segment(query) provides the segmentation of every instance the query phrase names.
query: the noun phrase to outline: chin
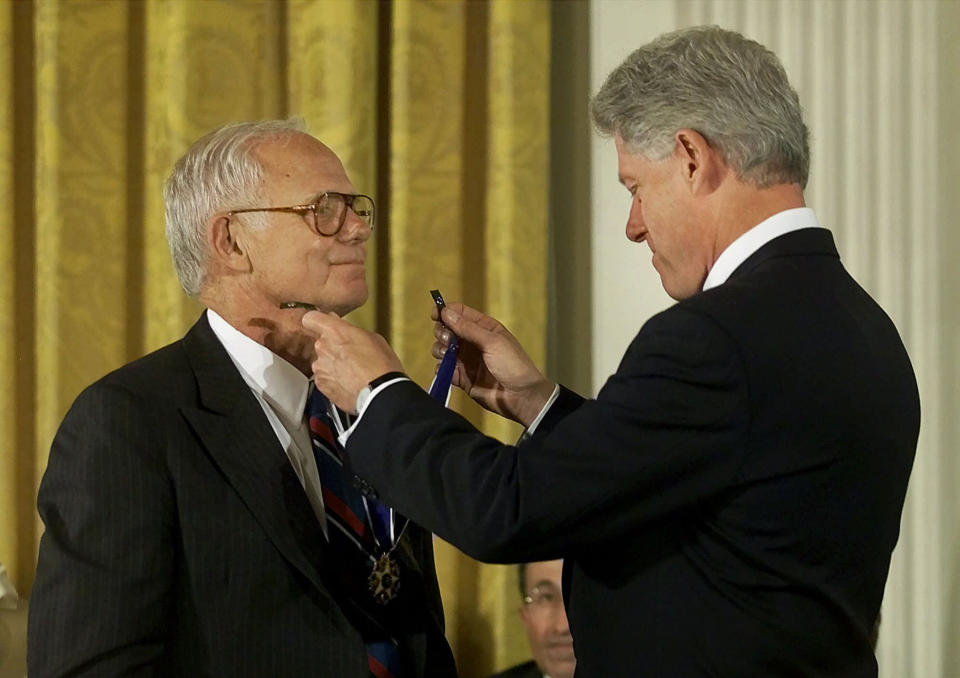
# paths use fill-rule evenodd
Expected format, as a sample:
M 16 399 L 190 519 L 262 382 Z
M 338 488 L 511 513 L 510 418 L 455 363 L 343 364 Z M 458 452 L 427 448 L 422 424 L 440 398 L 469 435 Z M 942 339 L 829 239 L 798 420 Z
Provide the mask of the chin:
M 368 300 L 369 290 L 364 276 L 344 276 L 328 280 L 312 293 L 308 293 L 307 289 L 302 289 L 298 292 L 285 295 L 289 298 L 299 300 L 313 304 L 319 310 L 323 312 L 333 312 L 342 317 L 344 315 L 359 308 Z
M 680 301 L 685 298 L 679 291 L 672 281 L 667 279 L 662 273 L 660 276 L 661 282 L 661 286 L 670 298 L 676 301 Z
M 682 281 L 671 279 L 661 275 L 661 284 L 666 293 L 673 299 L 679 302 L 691 297 L 700 290 L 696 288 L 692 289 Z
M 339 300 L 335 307 L 330 308 L 341 317 L 359 308 L 368 300 L 369 291 L 364 283 L 363 289 L 354 294 L 350 295 L 343 299 Z

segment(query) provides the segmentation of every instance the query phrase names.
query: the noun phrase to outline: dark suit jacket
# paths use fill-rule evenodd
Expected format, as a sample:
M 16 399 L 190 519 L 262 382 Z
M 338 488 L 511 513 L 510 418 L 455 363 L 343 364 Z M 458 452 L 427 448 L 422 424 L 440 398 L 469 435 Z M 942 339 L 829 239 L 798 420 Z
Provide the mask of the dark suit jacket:
M 679 303 L 645 323 L 596 400 L 585 400 L 565 390 L 534 436 L 518 449 L 478 434 L 463 418 L 436 406 L 410 382 L 391 386 L 374 399 L 347 444 L 352 467 L 394 506 L 480 560 L 507 562 L 565 558 L 564 594 L 581 677 L 877 676 L 877 664 L 867 639 L 878 613 L 918 437 L 919 399 L 913 371 L 897 331 L 886 315 L 843 269 L 828 230 L 806 229 L 776 238 L 752 255 L 725 284 Z
M 531 660 L 515 666 L 514 666 L 496 674 L 490 676 L 489 678 L 544 678 L 544 675 L 533 660 Z
M 29 615 L 28 658 L 31 677 L 132 675 L 289 677 L 322 676 L 368 678 L 367 655 L 359 630 L 399 637 L 407 648 L 417 676 L 455 676 L 452 656 L 443 635 L 443 619 L 429 533 L 411 524 L 398 547 L 404 581 L 386 622 L 373 621 L 371 611 L 346 594 L 322 532 L 301 485 L 262 410 L 203 316 L 183 339 L 118 370 L 85 390 L 76 400 L 56 436 L 39 493 L 39 510 L 45 524 Z

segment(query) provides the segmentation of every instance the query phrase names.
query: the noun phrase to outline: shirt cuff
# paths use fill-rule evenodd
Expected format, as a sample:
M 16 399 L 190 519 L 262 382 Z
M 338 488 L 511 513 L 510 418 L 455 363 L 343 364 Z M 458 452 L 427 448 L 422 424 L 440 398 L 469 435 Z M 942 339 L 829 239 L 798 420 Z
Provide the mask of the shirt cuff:
M 345 447 L 350 436 L 360 421 L 363 415 L 368 408 L 370 404 L 380 392 L 392 385 L 404 381 L 412 381 L 407 377 L 403 376 L 399 376 L 380 384 L 371 391 L 369 395 L 358 408 L 357 416 L 347 430 L 337 436 L 341 446 Z
M 552 405 L 556 402 L 560 392 L 559 384 L 557 384 L 551 395 L 538 415 L 524 431 L 524 438 L 532 436 Z

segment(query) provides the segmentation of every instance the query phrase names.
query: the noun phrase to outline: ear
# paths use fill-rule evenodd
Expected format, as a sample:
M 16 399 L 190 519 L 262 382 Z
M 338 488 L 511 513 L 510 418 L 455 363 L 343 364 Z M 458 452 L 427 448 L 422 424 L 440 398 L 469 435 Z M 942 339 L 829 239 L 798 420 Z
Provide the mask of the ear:
M 524 624 L 528 624 L 527 609 L 525 605 L 520 605 L 517 611 L 519 617 Z
M 211 257 L 222 265 L 229 269 L 238 271 L 249 269 L 249 263 L 246 253 L 246 249 L 241 241 L 242 233 L 238 223 L 225 214 L 213 216 L 208 224 L 208 233 Z
M 675 138 L 676 143 L 674 153 L 680 164 L 683 179 L 688 185 L 692 193 L 699 194 L 715 190 L 724 174 L 725 166 L 720 155 L 709 143 L 703 135 L 692 129 L 685 128 L 677 131 Z

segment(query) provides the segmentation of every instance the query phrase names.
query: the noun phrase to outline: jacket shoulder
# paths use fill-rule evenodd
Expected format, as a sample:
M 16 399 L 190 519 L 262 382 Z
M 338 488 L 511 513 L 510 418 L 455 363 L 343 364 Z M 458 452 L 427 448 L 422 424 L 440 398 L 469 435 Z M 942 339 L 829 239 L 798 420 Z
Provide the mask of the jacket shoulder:
M 120 367 L 107 374 L 89 386 L 87 390 L 120 389 L 136 392 L 165 392 L 177 387 L 182 388 L 194 381 L 194 375 L 183 344 L 184 340 L 180 339 Z

